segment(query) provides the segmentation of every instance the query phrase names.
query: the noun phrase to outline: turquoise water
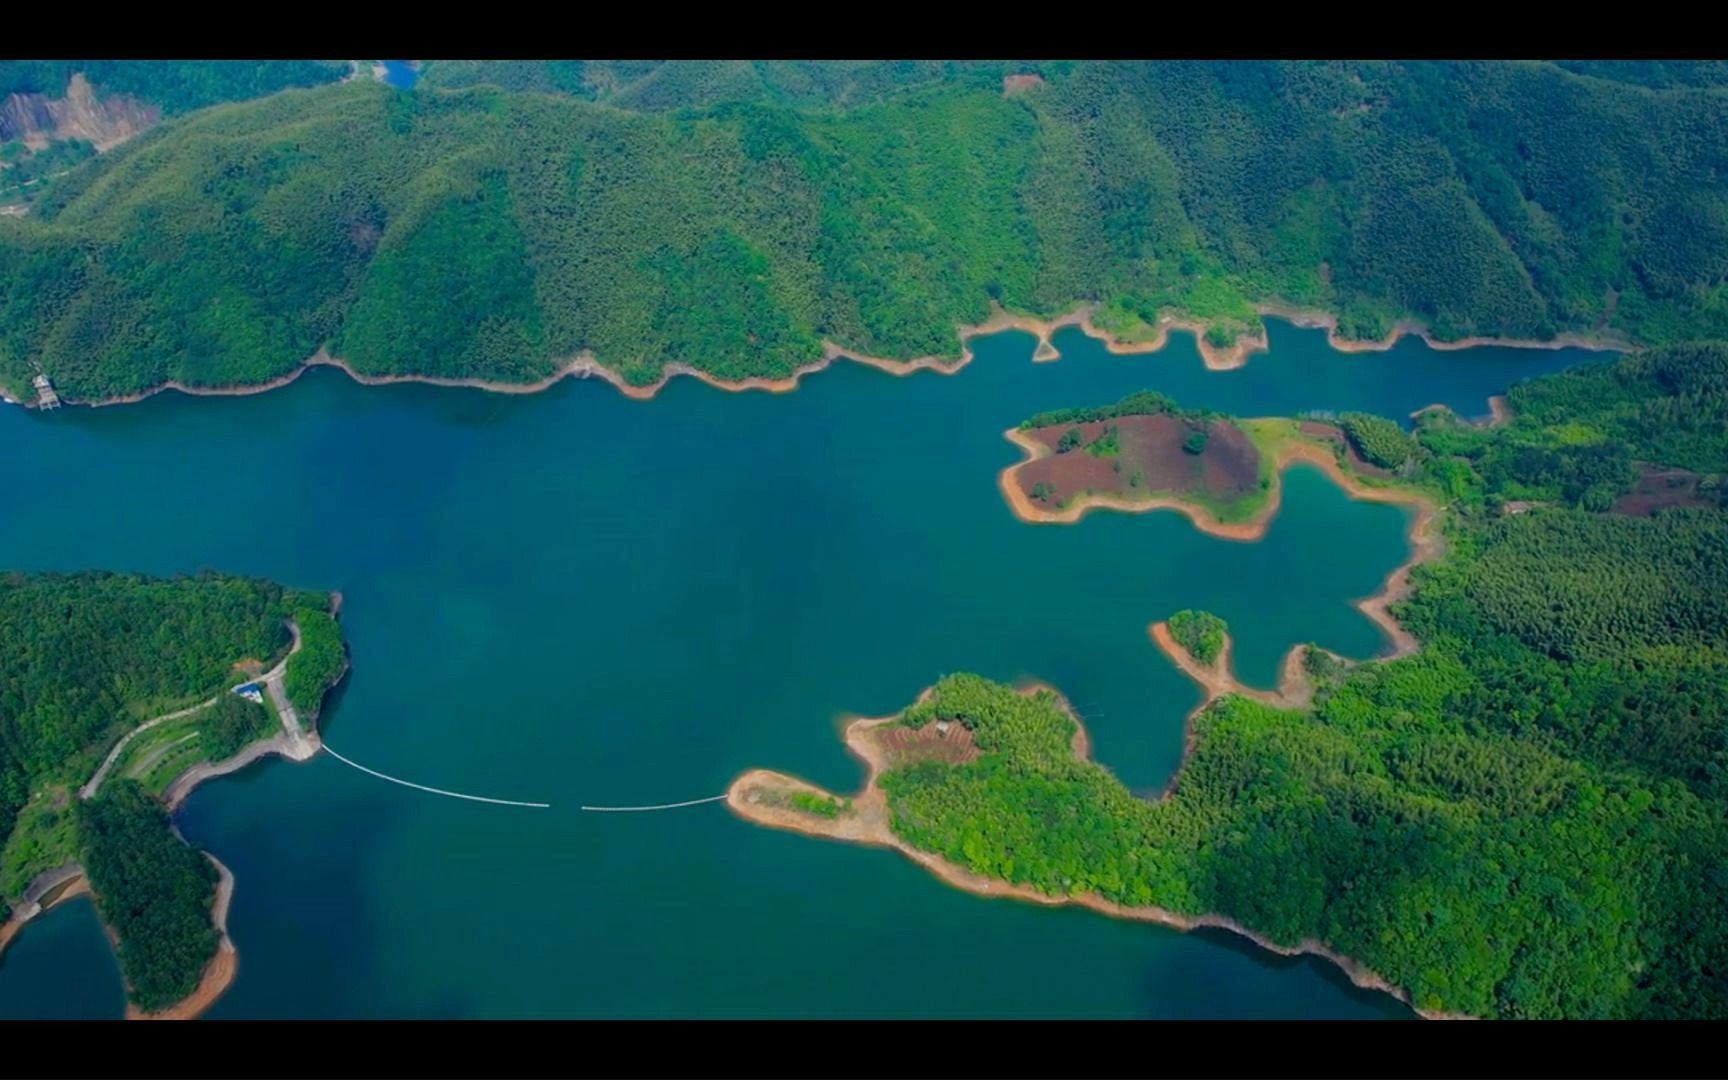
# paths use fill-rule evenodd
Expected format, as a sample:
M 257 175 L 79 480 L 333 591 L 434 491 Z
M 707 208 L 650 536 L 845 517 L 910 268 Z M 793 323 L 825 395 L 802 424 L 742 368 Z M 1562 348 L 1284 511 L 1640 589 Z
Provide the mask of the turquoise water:
M 419 71 L 410 60 L 385 60 L 381 62 L 385 70 L 383 82 L 398 89 L 411 89 L 417 80 Z
M 117 961 L 102 928 L 91 900 L 86 896 L 66 901 L 41 916 L 13 941 L 0 959 L 0 1018 L 46 1020 L 111 1019 L 122 1015 L 126 1004 Z
M 162 573 L 217 568 L 343 592 L 354 670 L 327 707 L 322 729 L 333 748 L 373 768 L 436 787 L 554 804 L 544 812 L 456 802 L 385 784 L 324 756 L 301 767 L 274 762 L 202 788 L 181 811 L 181 830 L 237 874 L 230 928 L 242 955 L 238 979 L 212 1017 L 910 1016 L 1351 1017 L 1409 1015 L 1312 960 L 1280 960 L 1233 941 L 957 893 L 897 855 L 753 828 L 716 805 L 645 815 L 582 814 L 578 805 L 654 804 L 718 794 L 741 769 L 763 765 L 850 790 L 862 777 L 837 740 L 841 715 L 890 713 L 947 670 L 1041 677 L 1065 691 L 1087 717 L 1096 756 L 1137 790 L 1161 787 L 1179 761 L 1182 721 L 1198 694 L 1147 641 L 1146 624 L 1183 607 L 1203 606 L 1231 620 L 1242 676 L 1265 686 L 1289 646 L 1309 639 L 1354 657 L 1374 654 L 1382 639 L 1353 606 L 1406 556 L 1404 509 L 1350 501 L 1312 467 L 1289 472 L 1283 509 L 1257 545 L 1209 539 L 1176 514 L 1092 514 L 1076 526 L 1024 525 L 1002 503 L 995 476 L 1020 455 L 999 433 L 1040 408 L 1108 402 L 1142 387 L 1246 416 L 1359 407 L 1399 417 L 1436 400 L 1473 415 L 1512 381 L 1579 362 L 1587 353 L 1485 349 L 1438 354 L 1409 339 L 1387 354 L 1337 355 L 1319 333 L 1272 323 L 1272 350 L 1235 373 L 1206 373 L 1186 335 L 1157 355 L 1113 358 L 1076 330 L 1057 336 L 1062 362 L 1032 365 L 1030 336 L 1012 333 L 974 342 L 978 360 L 959 374 L 899 377 L 841 364 L 785 395 L 729 394 L 680 378 L 646 404 L 585 380 L 518 397 L 416 386 L 363 388 L 327 369 L 264 396 L 193 399 L 171 393 L 122 409 L 0 410 L 0 452 L 43 498 L 0 505 L 0 566 L 28 569 L 108 568 Z M 82 976 L 34 994 L 35 1008 L 118 1014 L 112 963 L 89 949 L 65 955 Z M 102 939 L 66 908 L 28 929 L 14 948 L 50 937 Z M 0 1016 L 19 1015 L 25 954 L 0 966 Z

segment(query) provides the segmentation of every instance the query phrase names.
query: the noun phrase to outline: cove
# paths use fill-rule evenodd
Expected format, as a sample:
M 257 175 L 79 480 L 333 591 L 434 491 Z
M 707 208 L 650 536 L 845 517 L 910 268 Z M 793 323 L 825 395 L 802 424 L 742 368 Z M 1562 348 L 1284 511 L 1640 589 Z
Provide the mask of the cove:
M 241 956 L 238 979 L 210 1017 L 918 1016 L 1351 1017 L 1410 1015 L 1391 998 L 1358 991 L 1318 961 L 1278 959 L 1230 941 L 958 893 L 891 852 L 832 845 L 749 826 L 714 804 L 658 814 L 582 814 L 578 806 L 660 804 L 719 794 L 742 769 L 764 764 L 839 791 L 856 789 L 863 771 L 837 748 L 841 715 L 891 713 L 948 670 L 1040 678 L 1060 688 L 1084 714 L 1096 757 L 1138 790 L 1156 791 L 1174 770 L 1195 689 L 1147 640 L 1146 625 L 1184 607 L 1204 607 L 1230 620 L 1240 676 L 1270 686 L 1283 651 L 1305 640 L 1360 658 L 1384 642 L 1355 608 L 1405 556 L 1406 510 L 1351 501 L 1311 466 L 1288 471 L 1282 508 L 1259 544 L 1210 539 L 1175 513 L 1093 514 L 1073 526 L 1022 524 L 1001 499 L 995 476 L 1021 454 L 1000 432 L 1039 409 L 1110 402 L 1140 388 L 1244 416 L 1361 408 L 1400 418 L 1435 401 L 1474 416 L 1513 381 L 1578 363 L 1587 352 L 1491 348 L 1439 353 L 1408 337 L 1383 354 L 1337 354 L 1319 332 L 1270 322 L 1271 349 L 1234 372 L 1206 372 L 1187 334 L 1157 354 L 1114 356 L 1076 329 L 1057 334 L 1058 363 L 1031 363 L 1032 337 L 1014 332 L 974 341 L 977 360 L 957 374 L 896 377 L 846 363 L 807 378 L 793 394 L 729 393 L 675 379 L 651 402 L 630 401 L 596 380 L 568 380 L 528 397 L 410 385 L 364 388 L 327 369 L 262 396 L 194 399 L 170 392 L 129 407 L 0 412 L 0 452 L 25 482 L 0 508 L 0 566 L 23 569 L 226 570 L 342 592 L 354 668 L 325 710 L 323 733 L 357 762 L 431 786 L 551 802 L 549 811 L 465 804 L 382 783 L 326 757 L 298 767 L 274 762 L 199 789 L 178 817 L 186 837 L 230 866 L 238 883 L 228 924 Z M 95 923 L 70 903 L 27 928 L 0 965 L 0 1014 L 119 1015 L 118 980 Z M 59 948 L 52 985 L 36 966 L 55 934 L 103 947 Z

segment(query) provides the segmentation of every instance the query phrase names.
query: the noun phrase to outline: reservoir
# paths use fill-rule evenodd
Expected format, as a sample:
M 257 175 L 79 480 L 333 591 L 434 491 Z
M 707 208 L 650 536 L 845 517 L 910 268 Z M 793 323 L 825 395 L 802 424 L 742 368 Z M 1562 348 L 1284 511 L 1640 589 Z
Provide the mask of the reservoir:
M 718 795 L 739 772 L 759 765 L 850 792 L 863 776 L 838 739 L 842 716 L 893 713 L 946 671 L 1044 679 L 1065 693 L 1085 717 L 1096 757 L 1137 791 L 1156 792 L 1179 764 L 1183 720 L 1199 693 L 1147 640 L 1146 625 L 1185 607 L 1207 608 L 1229 621 L 1243 680 L 1268 687 L 1287 648 L 1309 640 L 1355 658 L 1375 655 L 1381 634 L 1355 608 L 1407 554 L 1405 509 L 1351 501 L 1311 466 L 1286 473 L 1283 506 L 1258 544 L 1211 539 L 1175 513 L 1091 513 L 1074 526 L 1020 523 L 1000 497 L 996 474 L 1022 456 L 1000 433 L 1039 409 L 1110 403 L 1137 389 L 1246 417 L 1358 408 L 1398 418 L 1436 401 L 1474 417 L 1512 383 L 1592 358 L 1580 350 L 1432 350 L 1413 337 L 1382 353 L 1336 353 L 1321 332 L 1270 321 L 1271 349 L 1235 372 L 1206 372 L 1187 334 L 1159 353 L 1117 357 L 1073 327 L 1055 335 L 1060 362 L 1032 363 L 1033 337 L 1015 331 L 973 341 L 976 360 L 956 374 L 893 375 L 839 363 L 785 394 L 728 393 L 679 377 L 650 402 L 630 401 L 599 380 L 566 380 L 539 394 L 515 396 L 413 385 L 365 388 L 326 368 L 266 395 L 196 398 L 170 392 L 121 408 L 0 411 L 0 457 L 12 465 L 15 495 L 0 504 L 0 567 L 28 570 L 229 571 L 340 593 L 353 667 L 320 722 L 329 745 L 366 766 L 433 787 L 552 804 L 544 810 L 461 802 L 381 782 L 325 755 L 299 766 L 275 760 L 200 788 L 177 816 L 187 840 L 219 857 L 238 878 L 228 928 L 240 952 L 239 976 L 209 1017 L 1409 1017 L 1390 997 L 1358 990 L 1322 961 L 1272 957 L 1231 936 L 1197 934 L 959 893 L 896 854 L 754 828 L 715 803 L 649 814 L 585 814 L 579 807 L 670 803 Z M 0 1017 L 120 1015 L 118 972 L 87 899 L 31 923 L 0 963 Z

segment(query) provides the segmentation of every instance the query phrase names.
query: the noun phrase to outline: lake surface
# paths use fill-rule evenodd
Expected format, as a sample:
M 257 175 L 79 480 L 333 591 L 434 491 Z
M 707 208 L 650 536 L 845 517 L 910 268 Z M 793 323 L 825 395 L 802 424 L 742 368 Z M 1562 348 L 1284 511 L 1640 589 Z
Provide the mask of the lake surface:
M 241 953 L 239 977 L 211 1017 L 1408 1017 L 1395 1000 L 1355 989 L 1326 964 L 1272 957 L 1236 940 L 973 896 L 950 889 L 899 855 L 751 827 L 717 804 L 655 814 L 586 814 L 578 806 L 656 804 L 719 794 L 739 771 L 761 765 L 849 791 L 863 778 L 837 738 L 842 715 L 892 713 L 946 671 L 1043 678 L 1066 692 L 1086 717 L 1097 757 L 1137 790 L 1158 789 L 1178 764 L 1183 719 L 1199 695 L 1147 639 L 1147 624 L 1184 607 L 1204 607 L 1230 620 L 1242 677 L 1269 686 L 1288 647 L 1307 640 L 1362 658 L 1384 642 L 1353 606 L 1406 557 L 1406 509 L 1351 501 L 1312 467 L 1289 471 L 1283 507 L 1260 544 L 1209 539 L 1175 513 L 1093 513 L 1075 526 L 1021 524 L 1000 499 L 996 474 L 1021 456 L 999 433 L 1041 408 L 1107 403 L 1140 388 L 1245 416 L 1359 408 L 1399 417 L 1437 400 L 1473 416 L 1513 381 L 1579 363 L 1591 353 L 1488 348 L 1439 354 L 1408 337 L 1389 353 L 1338 355 L 1319 332 L 1270 323 L 1272 349 L 1236 372 L 1206 372 L 1186 334 L 1158 354 L 1116 358 L 1075 328 L 1057 335 L 1060 363 L 1032 364 L 1032 337 L 1013 332 L 973 342 L 978 359 L 958 374 L 898 378 L 848 363 L 809 377 L 794 394 L 727 393 L 677 378 L 652 402 L 629 401 L 598 380 L 568 381 L 529 397 L 406 385 L 366 389 L 325 368 L 264 396 L 197 399 L 169 393 L 126 408 L 0 411 L 0 453 L 21 485 L 0 507 L 0 566 L 19 569 L 224 570 L 341 592 L 354 667 L 320 725 L 331 747 L 373 768 L 433 787 L 554 804 L 538 811 L 460 802 L 385 784 L 325 756 L 300 766 L 274 761 L 199 789 L 179 815 L 186 837 L 221 858 L 238 876 L 229 927 Z M 119 1015 L 118 975 L 87 903 L 68 904 L 32 923 L 0 964 L 0 1015 Z
M 416 62 L 405 60 L 383 60 L 379 62 L 384 68 L 383 82 L 398 89 L 411 89 L 417 80 L 419 72 Z

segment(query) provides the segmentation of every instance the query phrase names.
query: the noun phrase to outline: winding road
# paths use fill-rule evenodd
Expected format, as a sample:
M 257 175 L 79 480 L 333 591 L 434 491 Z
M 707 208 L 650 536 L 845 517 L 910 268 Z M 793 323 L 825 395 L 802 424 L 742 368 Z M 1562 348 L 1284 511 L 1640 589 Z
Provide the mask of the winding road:
M 130 742 L 139 735 L 163 723 L 184 717 L 214 705 L 220 699 L 219 694 L 192 706 L 148 720 L 125 734 L 113 747 L 91 779 L 78 790 L 80 799 L 88 800 L 96 795 L 107 775 Z
M 317 752 L 317 747 L 302 729 L 297 712 L 286 696 L 283 685 L 283 679 L 288 661 L 301 648 L 301 634 L 291 618 L 287 623 L 291 636 L 291 646 L 287 653 L 275 667 L 255 681 L 264 687 L 269 695 L 284 729 L 285 744 L 284 753 L 296 761 L 307 760 Z M 148 720 L 125 734 L 110 751 L 92 778 L 79 789 L 79 798 L 86 800 L 93 798 L 127 746 L 139 735 L 163 723 L 184 717 L 213 705 L 221 698 L 219 694 L 197 704 Z

